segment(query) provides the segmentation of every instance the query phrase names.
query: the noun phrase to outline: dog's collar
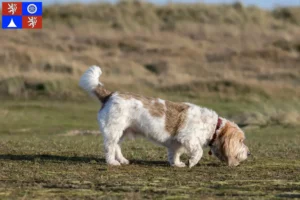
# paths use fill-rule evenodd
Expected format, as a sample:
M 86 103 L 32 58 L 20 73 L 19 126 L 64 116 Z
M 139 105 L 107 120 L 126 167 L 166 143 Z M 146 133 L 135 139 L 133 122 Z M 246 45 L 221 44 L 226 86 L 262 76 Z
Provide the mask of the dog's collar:
M 216 127 L 212 138 L 208 145 L 211 146 L 212 146 L 215 140 L 216 140 L 217 134 L 217 130 L 221 127 L 222 121 L 222 119 L 218 117 L 218 119 Z

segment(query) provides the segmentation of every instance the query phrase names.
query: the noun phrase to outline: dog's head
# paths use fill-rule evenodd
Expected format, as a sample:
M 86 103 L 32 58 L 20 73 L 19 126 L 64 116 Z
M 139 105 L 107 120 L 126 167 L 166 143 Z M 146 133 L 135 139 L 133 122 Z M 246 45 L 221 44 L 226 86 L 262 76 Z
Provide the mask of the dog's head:
M 213 144 L 211 146 L 211 152 L 222 161 L 226 162 L 229 166 L 235 166 L 239 165 L 242 161 L 246 160 L 250 153 L 248 148 L 244 143 L 245 138 L 244 133 L 235 123 L 228 121 L 226 121 L 225 125 L 217 131 L 217 135 L 215 140 Z

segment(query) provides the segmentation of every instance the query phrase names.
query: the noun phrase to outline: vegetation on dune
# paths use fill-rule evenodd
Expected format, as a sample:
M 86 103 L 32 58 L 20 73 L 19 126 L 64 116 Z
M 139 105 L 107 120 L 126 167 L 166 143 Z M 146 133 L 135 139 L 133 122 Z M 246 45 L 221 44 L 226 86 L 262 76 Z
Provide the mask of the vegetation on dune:
M 284 97 L 293 98 L 299 96 L 299 89 L 300 71 L 299 65 L 300 41 L 298 36 L 300 19 L 299 8 L 277 8 L 271 11 L 262 10 L 256 7 L 246 7 L 239 3 L 228 5 L 184 4 L 171 4 L 160 6 L 138 1 L 122 1 L 115 4 L 104 3 L 83 5 L 79 4 L 47 6 L 44 10 L 44 26 L 42 30 L 33 32 L 25 31 L 1 31 L 0 36 L 1 47 L 0 54 L 0 91 L 1 97 L 21 97 L 34 98 L 38 96 L 50 96 L 54 98 L 64 98 L 75 99 L 84 95 L 77 87 L 72 87 L 68 92 L 65 88 L 70 86 L 72 81 L 76 82 L 83 71 L 91 64 L 97 64 L 102 66 L 104 71 L 103 82 L 112 89 L 130 89 L 134 92 L 148 91 L 146 95 L 152 95 L 159 91 L 168 88 L 186 88 L 198 82 L 199 90 L 205 88 L 200 95 L 213 94 L 234 97 L 244 89 L 255 95 L 273 97 Z M 225 94 L 229 91 L 223 88 L 230 88 L 230 95 Z M 120 84 L 118 76 L 124 78 Z
M 240 2 L 226 5 L 210 5 L 198 3 L 199 4 L 171 4 L 160 6 L 149 3 L 138 1 L 122 1 L 116 4 L 105 3 L 90 5 L 84 5 L 78 4 L 62 6 L 51 6 L 45 9 L 44 16 L 50 20 L 70 22 L 71 23 L 77 20 L 91 20 L 96 21 L 103 25 L 109 26 L 112 28 L 131 28 L 127 26 L 137 24 L 143 27 L 155 28 L 171 27 L 181 21 L 185 21 L 200 23 L 205 23 L 218 24 L 222 23 L 238 25 L 242 25 L 246 23 L 253 23 L 263 25 L 270 25 L 279 21 L 286 22 L 298 25 L 300 20 L 299 10 L 300 8 L 295 7 L 287 8 L 277 8 L 271 11 L 266 11 L 254 6 L 246 7 Z M 85 12 L 87 10 L 90 12 Z
M 299 8 L 278 8 L 270 12 L 254 7 L 246 7 L 239 3 L 228 5 L 182 4 L 172 4 L 161 6 L 136 1 L 134 2 L 122 1 L 116 4 L 101 3 L 84 5 L 78 4 L 49 6 L 44 9 L 44 29 L 35 31 L 1 31 L 0 39 L 0 99 L 9 99 L 13 98 L 24 99 L 48 98 L 66 100 L 80 100 L 89 98 L 78 86 L 78 78 L 88 66 L 96 64 L 102 66 L 103 74 L 101 80 L 109 89 L 134 92 L 149 96 L 158 96 L 172 100 L 200 103 L 211 100 L 232 102 L 241 101 L 247 103 L 264 105 L 276 112 L 262 111 L 251 116 L 264 116 L 265 121 L 274 121 L 272 116 L 297 116 L 295 121 L 290 117 L 292 124 L 298 120 L 299 112 L 292 110 L 294 106 L 298 107 L 300 70 L 299 12 Z M 290 108 L 272 108 L 275 103 L 283 100 L 290 103 Z M 242 114 L 237 112 L 235 118 Z

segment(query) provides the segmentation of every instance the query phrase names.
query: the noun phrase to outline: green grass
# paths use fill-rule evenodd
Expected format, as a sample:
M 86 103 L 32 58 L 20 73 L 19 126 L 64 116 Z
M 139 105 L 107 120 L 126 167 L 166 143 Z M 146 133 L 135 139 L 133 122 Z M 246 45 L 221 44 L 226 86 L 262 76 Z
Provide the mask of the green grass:
M 145 140 L 132 141 L 128 140 L 123 143 L 123 152 L 132 164 L 120 167 L 110 167 L 105 164 L 102 143 L 102 137 L 98 135 L 66 136 L 65 133 L 70 130 L 97 130 L 96 113 L 100 105 L 96 102 L 89 102 L 23 101 L 3 101 L 0 107 L 0 133 L 1 137 L 0 146 L 0 199 L 100 199 L 195 199 L 204 198 L 219 199 L 223 198 L 232 199 L 249 199 L 300 198 L 300 178 L 299 174 L 300 164 L 300 143 L 299 126 L 281 126 L 277 125 L 258 128 L 246 128 L 247 144 L 254 155 L 240 166 L 235 168 L 229 168 L 215 158 L 208 155 L 207 150 L 199 164 L 191 169 L 185 168 L 181 169 L 170 167 L 166 161 L 166 150 Z M 223 106 L 215 104 L 216 110 L 222 108 L 224 112 L 230 113 L 230 109 Z

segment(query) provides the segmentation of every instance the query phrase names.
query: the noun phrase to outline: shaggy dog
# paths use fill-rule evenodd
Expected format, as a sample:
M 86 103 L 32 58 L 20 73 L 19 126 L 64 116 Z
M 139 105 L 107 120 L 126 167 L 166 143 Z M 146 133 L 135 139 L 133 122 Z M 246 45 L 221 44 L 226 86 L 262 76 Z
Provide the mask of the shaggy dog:
M 150 98 L 128 93 L 114 92 L 108 91 L 98 79 L 102 73 L 101 69 L 96 66 L 92 66 L 82 75 L 79 85 L 85 90 L 99 99 L 103 105 L 98 114 L 98 120 L 101 131 L 104 137 L 104 142 L 106 161 L 108 165 L 112 165 L 129 164 L 129 162 L 123 155 L 121 150 L 120 143 L 125 136 L 143 136 L 167 148 L 168 152 L 168 160 L 171 166 L 181 167 L 185 167 L 185 163 L 181 162 L 180 157 L 183 153 L 187 152 L 190 156 L 189 163 L 190 168 L 197 164 L 203 155 L 203 147 L 210 146 L 210 152 L 221 160 L 225 162 L 230 166 L 236 166 L 250 155 L 248 148 L 244 143 L 245 136 L 243 132 L 236 124 L 218 116 L 215 111 L 189 103 L 177 103 L 157 98 Z

